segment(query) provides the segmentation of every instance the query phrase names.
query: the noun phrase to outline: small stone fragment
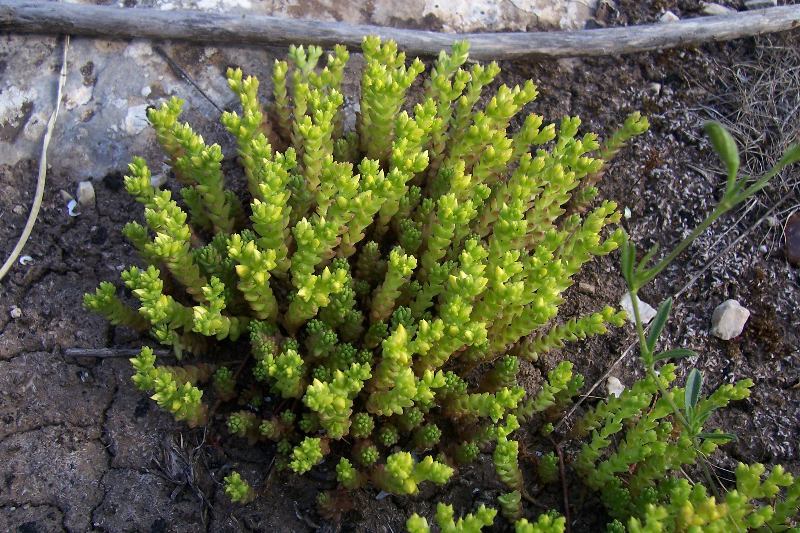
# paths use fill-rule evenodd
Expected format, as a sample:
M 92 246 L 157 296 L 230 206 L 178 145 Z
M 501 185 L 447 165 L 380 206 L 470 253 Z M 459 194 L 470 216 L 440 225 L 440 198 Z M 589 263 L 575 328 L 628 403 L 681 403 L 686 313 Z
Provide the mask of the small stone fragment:
M 619 397 L 625 389 L 625 387 L 618 378 L 614 376 L 610 376 L 607 380 L 606 387 L 607 392 L 609 396 Z
M 25 214 L 25 207 L 19 204 L 18 204 L 13 207 L 12 212 L 17 215 L 20 215 Z
M 578 285 L 578 290 L 583 293 L 588 294 L 595 294 L 596 292 L 596 286 L 592 284 L 585 282 L 579 282 Z
M 74 217 L 80 216 L 80 212 L 76 209 L 78 206 L 77 200 L 72 199 L 68 201 L 67 205 L 67 209 L 69 216 Z
M 795 266 L 800 266 L 800 211 L 796 211 L 788 217 L 784 230 L 784 254 L 788 262 Z
M 33 262 L 33 258 L 29 255 L 22 255 L 19 259 L 19 264 L 25 266 Z
M 130 135 L 135 135 L 140 133 L 148 126 L 147 111 L 148 105 L 145 104 L 138 105 L 129 107 L 123 125 L 124 131 Z
M 714 3 L 704 3 L 701 12 L 705 15 L 711 16 L 728 15 L 736 13 L 736 10 Z
M 745 8 L 749 10 L 762 9 L 777 6 L 777 0 L 745 0 Z
M 92 207 L 95 203 L 95 191 L 91 181 L 81 181 L 78 185 L 76 196 L 79 204 L 84 207 Z
M 11 318 L 16 319 L 20 318 L 22 315 L 22 311 L 19 307 L 15 306 L 12 306 L 9 313 L 11 317 Z
M 723 340 L 729 340 L 736 337 L 741 334 L 746 323 L 750 315 L 750 311 L 741 305 L 737 300 L 729 299 L 718 306 L 714 311 L 712 317 L 712 321 L 711 334 Z
M 167 176 L 164 172 L 159 174 L 155 174 L 151 175 L 150 181 L 152 186 L 157 189 L 164 185 L 167 181 Z
M 638 298 L 638 308 L 643 325 L 648 323 L 656 316 L 656 310 L 647 303 Z M 635 319 L 634 310 L 630 293 L 626 293 L 620 301 L 620 307 L 626 312 L 628 319 L 631 323 L 635 324 Z
M 680 20 L 679 17 L 670 11 L 666 11 L 666 12 L 662 14 L 659 18 L 659 22 L 662 23 L 671 23 L 676 22 Z

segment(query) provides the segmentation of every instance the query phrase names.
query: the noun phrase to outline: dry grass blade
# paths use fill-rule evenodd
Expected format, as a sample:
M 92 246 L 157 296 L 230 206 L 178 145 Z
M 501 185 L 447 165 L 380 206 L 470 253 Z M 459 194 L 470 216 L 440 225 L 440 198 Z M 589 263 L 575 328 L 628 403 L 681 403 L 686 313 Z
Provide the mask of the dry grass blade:
M 33 203 L 25 226 L 14 248 L 4 264 L 0 268 L 0 281 L 5 276 L 18 257 L 28 240 L 38 216 L 43 197 L 46 180 L 47 164 L 47 152 L 54 129 L 55 123 L 59 112 L 63 89 L 67 76 L 67 58 L 70 40 L 70 36 L 66 34 L 64 42 L 61 68 L 57 86 L 55 107 L 48 121 L 43 138 L 42 147 L 38 170 L 37 184 Z

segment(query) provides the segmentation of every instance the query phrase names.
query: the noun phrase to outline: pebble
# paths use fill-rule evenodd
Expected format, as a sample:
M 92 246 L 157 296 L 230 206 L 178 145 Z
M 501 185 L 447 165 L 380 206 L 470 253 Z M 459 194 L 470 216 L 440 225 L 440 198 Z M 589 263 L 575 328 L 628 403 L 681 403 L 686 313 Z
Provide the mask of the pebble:
M 82 181 L 79 182 L 76 194 L 78 203 L 82 206 L 87 207 L 92 207 L 95 203 L 95 191 L 91 181 Z
M 702 8 L 702 14 L 711 16 L 728 15 L 736 13 L 736 10 L 714 3 L 705 3 Z
M 638 298 L 638 307 L 641 319 L 643 324 L 648 324 L 655 316 L 657 312 L 654 308 L 640 298 Z M 635 324 L 634 310 L 630 293 L 626 293 L 620 301 L 620 307 L 626 312 L 628 320 L 632 323 Z
M 578 290 L 583 293 L 588 294 L 595 294 L 596 292 L 596 286 L 592 284 L 584 282 L 579 282 L 578 285 Z
M 65 190 L 61 189 L 59 192 L 61 197 L 64 202 L 69 202 L 70 200 L 74 200 L 73 196 Z
M 625 387 L 617 377 L 611 376 L 607 379 L 606 385 L 606 389 L 609 396 L 619 397 L 625 389 Z
M 734 338 L 741 334 L 750 315 L 750 311 L 741 305 L 737 300 L 729 299 L 718 306 L 714 311 L 712 317 L 712 321 L 711 334 L 723 340 L 729 340 Z
M 10 310 L 10 314 L 11 318 L 16 319 L 20 318 L 22 315 L 22 311 L 19 307 L 15 306 L 12 306 Z
M 68 201 L 67 206 L 68 215 L 72 217 L 76 217 L 80 215 L 80 212 L 76 209 L 78 205 L 76 200 L 73 199 Z
M 26 211 L 24 206 L 18 204 L 13 207 L 12 212 L 15 214 L 20 215 L 25 214 Z
M 157 174 L 151 175 L 150 181 L 152 186 L 157 189 L 164 185 L 167 181 L 167 175 L 163 173 Z
M 670 11 L 667 11 L 659 17 L 659 22 L 662 23 L 671 23 L 676 22 L 680 20 L 679 17 Z
M 795 266 L 800 266 L 800 211 L 796 211 L 788 217 L 784 230 L 784 254 L 788 262 Z
M 745 8 L 749 10 L 761 9 L 766 8 L 773 7 L 777 6 L 777 0 L 745 0 Z

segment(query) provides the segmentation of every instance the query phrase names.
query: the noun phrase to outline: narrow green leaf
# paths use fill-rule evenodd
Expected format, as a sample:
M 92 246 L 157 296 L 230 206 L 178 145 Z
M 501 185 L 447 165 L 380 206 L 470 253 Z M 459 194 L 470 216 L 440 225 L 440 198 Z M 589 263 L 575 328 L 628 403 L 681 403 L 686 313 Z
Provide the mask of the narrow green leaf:
M 800 144 L 793 144 L 785 151 L 780 161 L 779 160 L 779 165 L 786 166 L 799 162 L 800 162 Z
M 659 248 L 659 244 L 657 243 L 652 246 L 642 258 L 639 262 L 637 267 L 637 271 L 641 272 L 645 270 L 650 262 L 657 252 Z
M 623 277 L 628 284 L 628 288 L 632 288 L 633 274 L 633 270 L 636 251 L 635 246 L 626 236 L 626 240 L 623 245 L 621 251 L 621 265 Z
M 685 407 L 693 409 L 697 404 L 699 402 L 703 379 L 700 371 L 695 368 L 693 368 L 687 377 L 685 389 Z
M 736 441 L 738 437 L 734 434 L 728 433 L 703 432 L 698 434 L 697 437 L 705 440 L 725 442 Z
M 668 298 L 661 303 L 652 324 L 646 340 L 647 346 L 650 352 L 652 352 L 659 337 L 660 336 L 667 321 L 672 307 L 672 298 Z
M 680 348 L 668 350 L 659 354 L 655 355 L 654 362 L 657 362 L 672 359 L 678 359 L 690 357 L 696 355 L 696 352 L 688 349 Z
M 726 166 L 728 179 L 727 183 L 729 191 L 735 182 L 740 165 L 740 161 L 738 148 L 733 138 L 724 126 L 717 122 L 711 121 L 705 124 L 704 128 L 711 141 L 713 148 Z

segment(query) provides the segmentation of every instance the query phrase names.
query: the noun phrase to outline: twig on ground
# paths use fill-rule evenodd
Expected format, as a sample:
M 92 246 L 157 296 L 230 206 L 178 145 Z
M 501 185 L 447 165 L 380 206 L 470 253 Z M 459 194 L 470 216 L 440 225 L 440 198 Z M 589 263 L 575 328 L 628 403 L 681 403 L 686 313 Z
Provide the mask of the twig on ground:
M 311 20 L 299 20 L 254 14 L 208 13 L 195 10 L 162 10 L 151 8 L 123 8 L 17 0 L 0 0 L 0 32 L 47 33 L 68 31 L 73 34 L 116 39 L 141 38 L 179 40 L 206 43 L 261 45 L 316 44 L 323 46 L 342 44 L 357 50 L 364 35 L 377 35 L 385 39 L 394 39 L 406 53 L 434 56 L 458 40 L 467 39 L 472 43 L 470 57 L 481 60 L 516 59 L 530 57 L 604 56 L 694 45 L 793 29 L 800 21 L 800 6 L 784 6 L 719 16 L 711 16 L 682 20 L 669 24 L 655 24 L 576 31 L 472 33 L 455 34 Z
M 224 111 L 194 80 L 184 69 L 173 60 L 161 46 L 156 45 L 152 49 L 161 56 L 176 75 L 191 85 L 214 107 L 221 113 Z
M 37 184 L 31 209 L 22 233 L 14 248 L 4 264 L 0 268 L 0 281 L 4 277 L 14 263 L 24 247 L 36 222 L 43 198 L 47 169 L 47 152 L 54 129 L 55 123 L 59 112 L 63 88 L 65 84 L 67 75 L 67 59 L 70 40 L 70 36 L 66 35 L 64 39 L 62 61 L 57 87 L 55 107 L 48 121 L 43 138 L 38 170 Z
M 64 356 L 69 357 L 118 358 L 135 357 L 140 353 L 142 349 L 128 348 L 66 348 L 62 351 Z M 154 354 L 160 357 L 168 357 L 173 355 L 172 350 L 157 349 L 153 349 Z
M 566 533 L 571 533 L 571 521 L 569 505 L 568 488 L 565 470 L 565 464 L 562 447 L 562 443 L 556 443 L 552 438 L 548 438 L 555 449 L 559 459 L 559 471 L 562 490 L 562 494 L 564 510 L 564 515 L 566 523 Z

